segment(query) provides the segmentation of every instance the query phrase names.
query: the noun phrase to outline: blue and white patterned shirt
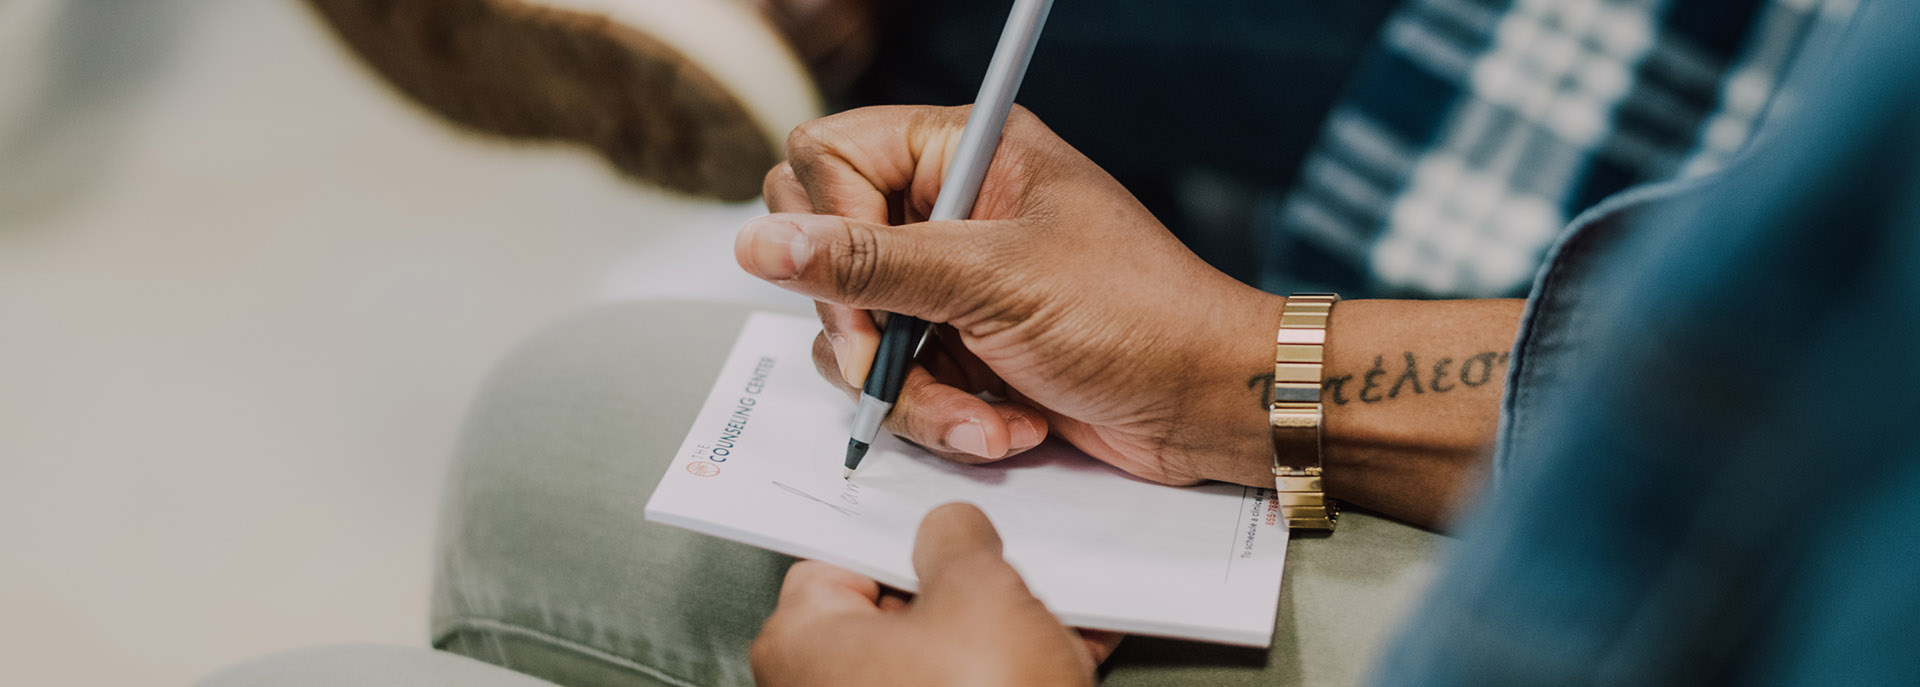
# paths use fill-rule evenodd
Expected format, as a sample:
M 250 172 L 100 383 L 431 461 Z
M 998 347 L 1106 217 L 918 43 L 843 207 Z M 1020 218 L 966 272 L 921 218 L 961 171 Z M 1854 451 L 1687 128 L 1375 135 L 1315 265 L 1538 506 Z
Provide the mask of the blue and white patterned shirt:
M 1744 147 L 1763 119 L 1782 107 L 1779 84 L 1817 26 L 1845 23 L 1858 0 L 1410 0 L 1387 20 L 1370 55 L 1357 67 L 1292 189 L 1259 226 L 1259 286 L 1274 292 L 1328 288 L 1356 293 L 1449 297 L 1524 295 L 1547 247 L 1572 217 L 1630 186 L 1712 172 Z

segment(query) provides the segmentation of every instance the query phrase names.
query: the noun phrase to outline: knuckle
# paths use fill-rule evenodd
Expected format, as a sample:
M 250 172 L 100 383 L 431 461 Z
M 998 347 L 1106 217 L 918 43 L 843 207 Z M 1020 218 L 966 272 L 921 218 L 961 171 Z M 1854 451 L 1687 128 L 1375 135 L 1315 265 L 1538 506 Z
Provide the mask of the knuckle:
M 794 178 L 794 173 L 790 163 L 784 161 L 775 165 L 764 175 L 762 187 L 764 196 L 772 197 L 781 185 Z
M 1025 107 L 1016 104 L 1010 111 L 1006 126 L 1007 132 L 1017 138 L 1030 140 L 1034 137 L 1046 135 L 1050 131 L 1038 116 Z
M 789 158 L 785 165 L 796 182 L 804 188 L 808 187 L 810 181 L 816 180 L 823 160 L 828 153 L 816 140 L 802 143 L 789 145 Z
M 811 120 L 795 127 L 789 134 L 787 144 L 789 161 L 798 166 L 812 165 L 825 158 L 855 150 L 855 137 L 849 133 L 850 129 L 858 130 L 857 122 L 848 121 L 847 115 L 843 114 Z
M 896 404 L 890 417 L 897 417 L 903 429 L 916 430 L 932 430 L 937 429 L 938 400 L 929 387 L 937 383 L 927 375 L 915 370 L 904 381 Z M 936 433 L 933 438 L 939 438 Z
M 932 108 L 927 111 L 927 116 L 940 127 L 963 129 L 966 120 L 972 111 L 973 104 L 958 105 Z
M 827 169 L 835 152 L 823 127 L 815 121 L 798 126 L 789 136 L 785 166 L 795 181 L 804 187 L 817 182 L 823 170 Z
M 889 432 L 901 439 L 927 450 L 937 450 L 939 445 L 937 434 L 931 438 L 924 436 L 928 433 L 922 430 L 924 423 L 920 422 L 912 411 L 897 405 L 893 412 L 883 422 L 883 427 Z
M 1009 125 L 1030 126 L 1039 123 L 1039 118 L 1028 108 L 1020 104 L 1014 103 L 1010 110 L 1008 121 Z
M 794 127 L 789 133 L 787 139 L 787 148 L 790 159 L 801 159 L 801 151 L 817 151 L 822 130 L 826 127 L 825 118 L 818 118 L 801 123 Z
M 844 222 L 845 239 L 836 246 L 835 261 L 839 268 L 834 272 L 835 292 L 841 296 L 872 295 L 877 289 L 887 286 L 881 282 L 881 257 L 879 253 L 879 237 L 873 228 Z

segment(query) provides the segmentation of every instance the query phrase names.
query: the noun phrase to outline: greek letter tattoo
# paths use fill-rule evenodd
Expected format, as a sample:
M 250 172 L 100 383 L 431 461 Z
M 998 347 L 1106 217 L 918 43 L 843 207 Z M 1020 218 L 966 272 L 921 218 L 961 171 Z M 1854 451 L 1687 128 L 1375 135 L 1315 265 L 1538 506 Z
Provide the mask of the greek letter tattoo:
M 1272 398 L 1272 388 L 1274 377 L 1274 373 L 1263 373 L 1250 378 L 1247 383 L 1249 390 L 1258 387 L 1261 391 L 1260 407 L 1264 409 L 1270 407 Z
M 1411 352 L 1404 352 L 1405 369 L 1401 375 L 1395 382 L 1388 394 L 1388 398 L 1397 398 L 1403 384 L 1411 381 L 1411 388 L 1415 394 L 1424 394 L 1418 375 L 1418 364 L 1415 354 Z
M 1382 356 L 1376 356 L 1373 362 L 1373 366 L 1367 370 L 1363 377 L 1363 387 L 1360 393 L 1360 399 L 1367 403 L 1377 403 L 1384 399 L 1377 394 L 1378 385 L 1377 378 L 1385 374 Z M 1376 392 L 1370 397 L 1369 392 Z
M 1431 386 L 1436 393 L 1443 393 L 1456 387 L 1450 384 L 1444 387 L 1440 386 L 1446 377 L 1447 369 L 1454 360 L 1450 357 L 1444 357 L 1435 362 L 1433 373 L 1433 380 Z
M 1335 377 L 1331 377 L 1325 380 L 1325 383 L 1330 390 L 1333 401 L 1336 405 L 1346 405 L 1349 401 L 1343 394 L 1344 385 L 1352 379 L 1352 375 L 1342 375 Z
M 1391 372 L 1385 365 L 1385 355 L 1376 355 L 1370 367 L 1358 374 L 1328 375 L 1323 381 L 1323 394 L 1335 405 L 1345 406 L 1357 400 L 1366 404 L 1377 404 L 1398 398 L 1404 389 L 1410 389 L 1410 395 L 1423 395 L 1430 391 L 1436 394 L 1444 394 L 1460 388 L 1476 388 L 1484 386 L 1495 379 L 1496 369 L 1510 363 L 1510 353 L 1497 351 L 1484 352 L 1462 359 L 1441 356 L 1428 368 L 1424 367 L 1413 351 L 1402 351 L 1402 367 L 1389 386 L 1384 380 Z M 1264 373 L 1250 378 L 1246 384 L 1250 390 L 1257 387 L 1261 390 L 1260 401 L 1262 408 L 1270 407 L 1272 400 L 1273 373 Z M 1358 377 L 1356 396 L 1346 395 L 1348 385 Z M 1421 380 L 1424 372 L 1429 375 L 1426 381 Z
M 1333 403 L 1344 406 L 1351 400 L 1344 392 L 1345 385 L 1357 376 L 1360 380 L 1358 402 L 1369 404 L 1387 402 L 1405 395 L 1445 394 L 1460 388 L 1479 388 L 1495 380 L 1498 370 L 1509 363 L 1510 353 L 1495 351 L 1482 352 L 1465 358 L 1439 357 L 1429 366 L 1423 364 L 1416 353 L 1403 350 L 1401 369 L 1391 370 L 1385 366 L 1385 356 L 1375 356 L 1371 366 L 1362 373 L 1327 377 L 1326 384 L 1331 387 Z M 1388 374 L 1394 375 L 1391 385 L 1385 381 Z
M 1475 355 L 1462 364 L 1460 378 L 1462 383 L 1470 387 L 1476 387 L 1484 385 L 1490 380 L 1495 358 L 1499 354 L 1492 352 Z M 1473 372 L 1477 363 L 1479 367 L 1477 377 Z

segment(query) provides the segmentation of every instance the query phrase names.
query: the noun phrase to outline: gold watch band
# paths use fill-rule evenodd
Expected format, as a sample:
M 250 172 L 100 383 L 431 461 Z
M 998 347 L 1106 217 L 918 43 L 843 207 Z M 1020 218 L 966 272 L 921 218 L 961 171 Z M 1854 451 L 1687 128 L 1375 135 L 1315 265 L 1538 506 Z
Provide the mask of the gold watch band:
M 1337 504 L 1326 497 L 1322 477 L 1322 427 L 1324 416 L 1321 400 L 1324 352 L 1328 319 L 1338 296 L 1327 292 L 1290 295 L 1283 307 L 1276 342 L 1276 362 L 1269 413 L 1275 451 L 1273 469 L 1281 513 L 1291 529 L 1333 530 L 1337 517 Z

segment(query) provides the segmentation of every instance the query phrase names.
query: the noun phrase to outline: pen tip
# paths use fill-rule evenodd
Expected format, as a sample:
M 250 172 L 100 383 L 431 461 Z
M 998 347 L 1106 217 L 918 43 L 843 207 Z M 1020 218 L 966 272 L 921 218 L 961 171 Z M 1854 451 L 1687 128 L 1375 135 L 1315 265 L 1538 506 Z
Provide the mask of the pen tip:
M 870 444 L 851 438 L 848 443 L 848 448 L 845 461 L 843 463 L 843 478 L 850 479 L 854 471 L 860 464 L 870 448 Z
M 843 468 L 843 479 L 850 480 L 854 473 L 854 470 L 851 468 Z

